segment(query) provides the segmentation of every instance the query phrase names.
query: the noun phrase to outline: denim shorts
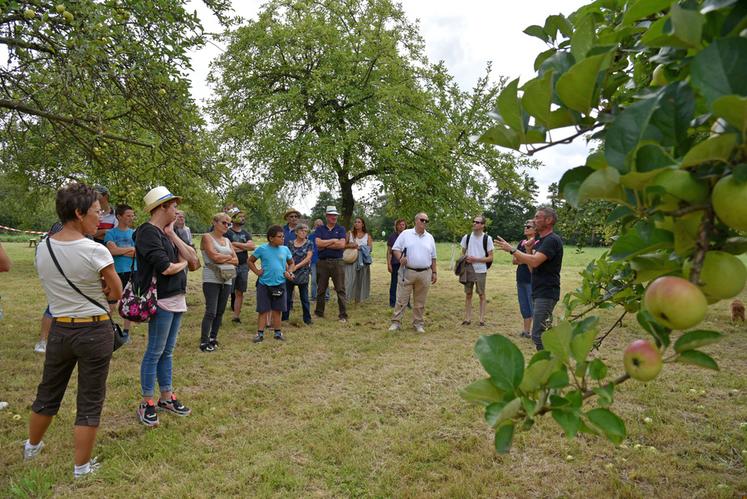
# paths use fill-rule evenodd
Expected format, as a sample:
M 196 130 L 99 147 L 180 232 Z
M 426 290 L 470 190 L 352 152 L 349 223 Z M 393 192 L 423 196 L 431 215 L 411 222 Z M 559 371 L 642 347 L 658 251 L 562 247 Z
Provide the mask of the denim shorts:
M 248 285 L 248 264 L 241 264 L 236 267 L 236 275 L 234 279 L 233 287 L 232 292 L 238 291 L 242 292 L 246 292 Z

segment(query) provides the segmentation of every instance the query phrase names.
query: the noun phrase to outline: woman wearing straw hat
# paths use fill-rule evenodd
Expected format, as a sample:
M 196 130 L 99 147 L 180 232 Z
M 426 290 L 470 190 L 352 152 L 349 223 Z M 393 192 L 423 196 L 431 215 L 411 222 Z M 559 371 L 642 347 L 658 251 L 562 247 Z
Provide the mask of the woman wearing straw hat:
M 192 411 L 176 399 L 172 386 L 172 370 L 173 354 L 183 314 L 186 310 L 186 274 L 183 269 L 197 270 L 200 265 L 195 250 L 184 242 L 173 230 L 178 204 L 182 198 L 172 194 L 166 187 L 160 186 L 148 192 L 144 198 L 144 210 L 150 213 L 150 220 L 138 228 L 135 235 L 139 285 L 140 289 L 146 289 L 155 274 L 157 285 L 157 311 L 148 324 L 148 343 L 141 365 L 141 379 L 142 401 L 137 410 L 138 419 L 147 426 L 154 427 L 159 423 L 156 408 L 180 416 L 187 416 Z M 160 389 L 160 397 L 156 405 L 153 400 L 156 378 Z
M 284 242 L 286 246 L 295 239 L 296 235 L 295 231 L 299 221 L 301 217 L 301 213 L 294 208 L 289 208 L 285 213 L 283 217 L 287 223 L 283 226 Z

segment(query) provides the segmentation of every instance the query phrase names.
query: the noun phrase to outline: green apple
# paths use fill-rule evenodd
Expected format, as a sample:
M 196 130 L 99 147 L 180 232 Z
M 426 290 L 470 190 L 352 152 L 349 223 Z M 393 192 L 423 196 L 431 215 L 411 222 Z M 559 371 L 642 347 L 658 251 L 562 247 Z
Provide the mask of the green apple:
M 721 221 L 735 230 L 747 232 L 747 182 L 738 183 L 732 174 L 720 179 L 716 184 L 713 190 L 712 197 L 712 203 L 716 214 Z
M 71 23 L 74 19 L 74 15 L 70 12 L 65 10 L 63 13 L 63 16 L 66 21 L 66 22 Z
M 639 381 L 649 381 L 653 379 L 658 375 L 662 368 L 663 362 L 661 354 L 654 344 L 647 340 L 639 339 L 629 344 L 624 353 L 623 358 L 625 371 L 630 377 Z
M 666 72 L 665 68 L 663 64 L 659 64 L 654 70 L 652 75 L 651 86 L 664 86 L 669 82 L 666 76 Z
M 669 194 L 679 199 L 692 203 L 700 203 L 705 201 L 708 196 L 708 187 L 706 183 L 699 181 L 689 172 L 685 170 L 679 170 L 667 169 L 655 177 L 651 185 L 661 187 Z
M 29 20 L 33 19 L 36 15 L 36 12 L 32 9 L 29 8 L 24 11 L 23 15 L 25 19 Z
M 64 4 L 57 4 L 55 8 L 57 12 L 57 13 L 62 14 L 66 10 Z
M 705 316 L 708 305 L 706 298 L 697 286 L 683 278 L 671 276 L 664 276 L 658 278 L 651 283 L 645 292 L 643 302 L 645 309 L 649 311 L 657 323 L 670 329 L 683 330 L 693 327 L 702 321 Z
M 709 303 L 714 303 L 720 300 L 736 296 L 743 290 L 747 281 L 747 269 L 742 261 L 737 257 L 729 253 L 721 251 L 709 251 L 705 257 L 699 278 L 699 286 Z M 683 268 L 683 274 L 689 278 L 692 268 L 692 262 L 688 261 Z

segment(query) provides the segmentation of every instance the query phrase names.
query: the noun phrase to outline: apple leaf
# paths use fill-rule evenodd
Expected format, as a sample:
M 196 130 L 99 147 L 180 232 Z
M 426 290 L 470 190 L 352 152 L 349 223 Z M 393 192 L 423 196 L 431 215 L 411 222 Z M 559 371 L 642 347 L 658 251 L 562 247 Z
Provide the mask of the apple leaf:
M 535 78 L 526 83 L 523 88 L 523 95 L 521 99 L 522 105 L 526 112 L 535 117 L 538 122 L 549 127 L 551 118 L 551 113 L 550 106 L 552 98 L 552 79 L 553 71 L 551 70 L 540 77 Z
M 508 84 L 504 88 L 497 100 L 497 108 L 504 121 L 512 130 L 518 134 L 519 141 L 523 139 L 524 129 L 521 106 L 517 95 L 519 79 L 518 77 Z
M 557 361 L 549 360 L 540 360 L 533 363 L 526 368 L 522 381 L 519 387 L 522 392 L 527 394 L 535 391 L 544 386 L 551 375 L 557 370 L 558 366 Z
M 546 387 L 550 389 L 557 389 L 566 387 L 569 383 L 569 378 L 566 365 L 561 365 L 559 369 L 550 376 L 547 382 Z
M 499 402 L 491 404 L 486 407 L 485 414 L 486 421 L 492 428 L 504 421 L 512 419 L 516 416 L 521 408 L 521 398 L 515 398 L 507 402 Z
M 662 97 L 656 110 L 651 118 L 648 138 L 655 141 L 655 143 L 665 148 L 675 147 L 676 155 L 681 155 L 686 149 L 689 144 L 688 130 L 695 114 L 695 96 L 691 86 L 687 82 L 679 81 L 665 86 L 662 90 Z
M 720 370 L 715 360 L 705 353 L 698 350 L 687 350 L 682 352 L 677 356 L 676 361 L 680 363 L 690 364 L 709 369 L 716 370 Z
M 645 310 L 640 310 L 636 316 L 638 322 L 645 331 L 646 331 L 656 340 L 657 346 L 661 346 L 668 347 L 670 343 L 670 331 L 657 323 L 653 318 L 649 312 Z
M 566 435 L 569 439 L 575 437 L 579 430 L 581 423 L 581 419 L 575 412 L 561 409 L 554 409 L 550 412 L 553 418 L 563 429 Z
M 713 110 L 716 115 L 724 119 L 730 124 L 739 130 L 744 134 L 747 132 L 747 97 L 742 97 L 735 95 L 726 95 L 713 102 Z
M 524 373 L 524 359 L 520 350 L 508 339 L 498 334 L 488 336 L 481 336 L 476 343 L 475 348 L 476 355 L 498 389 L 508 392 L 513 392 L 521 383 Z
M 504 392 L 500 390 L 492 383 L 490 379 L 482 379 L 476 381 L 465 387 L 459 390 L 459 395 L 468 402 L 486 406 L 499 401 L 503 397 Z
M 600 380 L 604 379 L 607 375 L 608 369 L 605 363 L 601 359 L 595 358 L 589 365 L 589 375 L 592 380 Z
M 740 255 L 747 252 L 747 237 L 736 236 L 727 239 L 724 244 L 722 248 L 723 251 L 728 252 L 735 255 Z
M 575 28 L 571 37 L 571 52 L 577 61 L 583 60 L 593 46 L 594 40 L 594 24 L 591 16 L 585 16 L 577 21 Z
M 630 170 L 630 160 L 629 155 L 632 151 L 636 151 L 639 143 L 642 139 L 650 121 L 659 103 L 662 94 L 661 90 L 647 98 L 632 104 L 619 114 L 606 132 L 605 141 L 605 155 L 609 165 L 617 169 L 622 175 Z
M 680 270 L 682 266 L 681 263 L 670 258 L 669 252 L 655 252 L 657 253 L 646 254 L 637 256 L 630 260 L 630 267 L 636 272 L 635 282 L 640 283 L 645 283 L 663 275 L 674 273 Z
M 524 29 L 522 32 L 530 36 L 538 38 L 546 43 L 549 39 L 549 36 L 545 31 L 543 27 L 536 25 L 531 25 Z
M 517 150 L 519 149 L 521 144 L 519 136 L 515 131 L 502 124 L 498 124 L 486 130 L 478 140 L 482 143 L 486 143 Z
M 673 244 L 673 236 L 671 232 L 659 229 L 654 226 L 652 222 L 646 221 L 639 221 L 632 229 L 627 231 L 614 242 L 609 254 L 612 260 L 619 260 L 629 258 L 641 254 L 664 248 L 671 248 Z
M 597 327 L 594 326 L 578 334 L 574 335 L 571 341 L 571 351 L 574 359 L 579 363 L 584 362 L 592 347 L 598 331 Z
M 697 166 L 703 163 L 713 161 L 728 162 L 731 154 L 737 143 L 737 135 L 732 133 L 713 136 L 697 144 L 687 152 L 681 163 L 682 168 Z
M 496 429 L 494 442 L 496 451 L 504 455 L 510 451 L 515 429 L 515 425 L 513 421 L 507 421 Z
M 553 355 L 564 363 L 568 363 L 570 352 L 570 346 L 572 334 L 572 327 L 568 321 L 561 321 L 558 325 L 544 332 L 542 336 L 542 342 L 545 348 L 550 351 Z
M 595 408 L 586 413 L 587 418 L 593 425 L 601 430 L 609 440 L 618 445 L 623 441 L 626 435 L 626 431 L 624 423 L 620 418 L 608 409 L 604 408 Z
M 720 341 L 723 336 L 721 333 L 715 331 L 701 330 L 686 332 L 674 342 L 674 348 L 676 352 L 680 353 Z
M 614 383 L 607 383 L 609 384 L 600 387 L 596 387 L 591 390 L 598 396 L 597 401 L 601 407 L 607 407 L 613 403 Z
M 685 9 L 674 3 L 670 11 L 670 16 L 672 24 L 673 36 L 691 48 L 696 48 L 700 46 L 703 27 L 706 21 L 705 16 L 698 11 Z
M 726 95 L 736 95 L 743 96 L 747 95 L 747 39 L 739 37 L 730 37 L 715 40 L 707 47 L 698 53 L 694 58 L 690 67 L 692 84 L 706 99 L 710 107 L 720 98 Z
M 569 70 L 559 77 L 556 86 L 556 92 L 565 105 L 569 108 L 584 114 L 588 114 L 592 106 L 592 101 L 597 80 L 597 74 L 609 65 L 609 52 L 601 54 L 589 57 L 573 65 Z
M 622 23 L 624 25 L 629 25 L 640 19 L 644 19 L 665 9 L 671 5 L 671 0 L 638 0 L 630 3 L 629 6 L 625 13 Z

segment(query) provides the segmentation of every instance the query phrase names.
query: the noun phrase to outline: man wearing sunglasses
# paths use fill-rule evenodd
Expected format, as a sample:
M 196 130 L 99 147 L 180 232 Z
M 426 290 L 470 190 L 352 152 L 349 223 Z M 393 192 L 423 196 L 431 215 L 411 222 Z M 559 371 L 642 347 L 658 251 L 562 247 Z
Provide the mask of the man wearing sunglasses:
M 560 274 L 563 256 L 563 244 L 561 238 L 552 231 L 557 221 L 557 215 L 554 209 L 547 207 L 539 207 L 536 212 L 534 219 L 535 228 L 538 238 L 535 242 L 529 240 L 526 244 L 526 253 L 519 251 L 499 236 L 494 241 L 497 246 L 513 255 L 518 264 L 527 264 L 532 270 L 532 278 L 533 319 L 531 335 L 538 351 L 543 349 L 542 334 L 551 327 L 553 310 L 560 296 Z
M 424 333 L 424 314 L 426 299 L 429 287 L 437 281 L 436 247 L 433 236 L 426 230 L 429 219 L 427 213 L 418 213 L 415 218 L 414 228 L 403 230 L 392 247 L 392 253 L 395 259 L 399 260 L 402 271 L 402 292 L 398 294 L 389 332 L 400 330 L 402 317 L 411 293 L 413 294 L 412 310 L 413 314 L 413 325 L 417 333 Z
M 484 231 L 486 220 L 484 216 L 475 216 L 472 222 L 472 232 L 464 236 L 461 241 L 462 255 L 466 255 L 466 282 L 463 283 L 466 296 L 465 305 L 465 317 L 461 325 L 469 325 L 471 321 L 473 289 L 476 289 L 480 301 L 479 308 L 479 326 L 485 326 L 485 313 L 486 303 L 485 286 L 488 267 L 492 264 L 494 248 L 493 242 Z

